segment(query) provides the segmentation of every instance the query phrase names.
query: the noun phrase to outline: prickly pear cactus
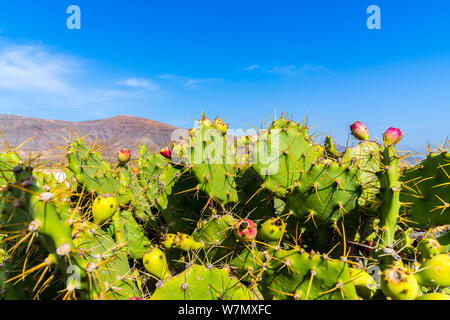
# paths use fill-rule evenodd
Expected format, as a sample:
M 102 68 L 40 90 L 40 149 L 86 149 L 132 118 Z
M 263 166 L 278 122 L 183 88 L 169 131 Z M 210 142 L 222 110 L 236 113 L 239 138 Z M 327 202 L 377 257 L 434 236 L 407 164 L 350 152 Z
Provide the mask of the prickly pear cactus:
M 350 132 L 357 141 L 343 150 L 336 146 L 331 136 L 325 137 L 323 147 L 305 123 L 300 124 L 282 116 L 256 134 L 234 135 L 222 118 L 211 121 L 203 114 L 197 126 L 159 152 L 143 145 L 134 159 L 126 145 L 117 152 L 117 161 L 102 160 L 100 145 L 88 145 L 72 131 L 68 142 L 64 164 L 42 166 L 37 159 L 23 159 L 5 142 L 5 152 L 0 153 L 0 299 L 22 299 L 201 300 L 205 299 L 220 300 L 368 300 L 372 299 L 423 300 L 448 300 L 450 289 L 449 227 L 450 189 L 450 160 L 446 145 L 430 152 L 415 165 L 409 164 L 410 155 L 395 149 L 402 136 L 400 129 L 390 127 L 383 135 L 381 144 L 369 139 L 368 129 L 359 121 L 351 125 Z

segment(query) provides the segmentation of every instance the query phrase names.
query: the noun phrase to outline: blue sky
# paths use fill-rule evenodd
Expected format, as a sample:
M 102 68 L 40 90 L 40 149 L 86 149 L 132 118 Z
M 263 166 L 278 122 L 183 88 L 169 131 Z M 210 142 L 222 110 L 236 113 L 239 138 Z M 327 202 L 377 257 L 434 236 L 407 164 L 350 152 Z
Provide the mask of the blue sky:
M 426 143 L 442 143 L 450 133 L 450 1 L 413 1 L 350 0 L 344 1 L 255 1 L 251 0 L 177 1 L 123 0 L 21 1 L 0 2 L 0 112 L 47 118 L 79 121 L 102 118 L 123 114 L 145 117 L 183 127 L 191 127 L 203 110 L 211 117 L 221 116 L 234 128 L 258 127 L 276 113 L 287 112 L 300 122 L 308 114 L 310 124 L 322 134 L 332 134 L 339 143 L 346 144 L 350 124 L 357 119 L 366 124 L 373 137 L 381 137 L 382 132 L 390 126 L 401 128 L 405 135 L 400 145 L 407 149 L 421 150 Z M 81 7 L 81 30 L 68 30 L 66 26 L 67 8 L 71 3 Z M 370 30 L 366 27 L 367 7 L 374 4 L 381 8 L 381 30 Z

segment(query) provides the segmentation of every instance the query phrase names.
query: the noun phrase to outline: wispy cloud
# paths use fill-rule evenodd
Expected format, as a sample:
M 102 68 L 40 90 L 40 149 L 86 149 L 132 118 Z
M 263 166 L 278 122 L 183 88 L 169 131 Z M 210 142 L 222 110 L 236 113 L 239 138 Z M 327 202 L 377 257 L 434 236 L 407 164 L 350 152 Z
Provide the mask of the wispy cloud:
M 157 91 L 160 87 L 158 84 L 151 80 L 142 78 L 137 78 L 133 77 L 135 78 L 129 78 L 124 80 L 118 83 L 127 87 L 134 88 L 139 88 L 146 89 L 152 91 Z
M 290 65 L 282 66 L 276 66 L 269 70 L 268 71 L 269 73 L 287 75 L 297 75 L 309 73 L 321 72 L 326 70 L 323 66 L 319 65 L 307 64 L 305 64 L 301 66 Z
M 203 84 L 213 83 L 220 82 L 223 80 L 219 78 L 194 78 L 183 76 L 176 75 L 172 74 L 162 74 L 158 76 L 160 79 L 169 80 L 170 80 L 188 88 L 198 88 Z
M 259 68 L 261 67 L 257 64 L 256 64 L 243 68 L 245 71 L 251 71 Z
M 7 112 L 36 114 L 36 109 L 53 114 L 59 110 L 66 114 L 76 110 L 80 111 L 86 116 L 92 115 L 99 116 L 125 108 L 124 106 L 147 104 L 159 95 L 159 84 L 149 79 L 130 77 L 124 80 L 114 80 L 114 75 L 99 72 L 90 61 L 70 55 L 64 54 L 46 46 L 33 44 L 21 45 L 0 40 L 0 110 Z
M 259 70 L 260 72 L 272 74 L 285 75 L 291 75 L 289 76 L 321 72 L 326 70 L 326 68 L 320 65 L 309 64 L 305 64 L 300 66 L 292 65 L 278 65 L 271 67 L 265 67 L 258 64 L 256 64 L 243 68 L 243 70 L 248 71 Z
M 67 56 L 52 54 L 43 47 L 34 45 L 5 45 L 0 51 L 0 89 L 27 92 L 33 91 L 46 92 L 54 94 L 66 94 L 70 92 L 72 88 L 67 79 L 70 74 L 76 73 L 78 69 L 79 61 Z

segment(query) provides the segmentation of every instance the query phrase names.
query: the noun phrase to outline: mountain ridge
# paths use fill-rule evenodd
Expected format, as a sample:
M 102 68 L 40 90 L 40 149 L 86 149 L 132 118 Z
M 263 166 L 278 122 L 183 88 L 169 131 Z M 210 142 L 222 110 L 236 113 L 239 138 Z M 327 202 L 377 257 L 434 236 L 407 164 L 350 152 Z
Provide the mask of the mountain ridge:
M 121 148 L 128 147 L 134 155 L 138 156 L 138 146 L 144 144 L 157 150 L 169 144 L 172 132 L 178 128 L 159 121 L 127 115 L 117 115 L 109 118 L 84 121 L 75 121 L 43 119 L 33 117 L 10 115 L 0 115 L 0 130 L 13 150 L 28 139 L 34 137 L 19 148 L 19 155 L 26 158 L 37 153 L 41 153 L 41 158 L 48 160 L 60 160 L 64 151 L 56 146 L 63 147 L 67 144 L 63 137 L 70 139 L 72 129 L 80 137 L 84 136 L 87 143 L 98 141 L 100 145 L 104 146 L 101 153 L 103 158 L 110 160 L 115 159 L 117 151 Z M 4 140 L 0 144 L 4 146 Z

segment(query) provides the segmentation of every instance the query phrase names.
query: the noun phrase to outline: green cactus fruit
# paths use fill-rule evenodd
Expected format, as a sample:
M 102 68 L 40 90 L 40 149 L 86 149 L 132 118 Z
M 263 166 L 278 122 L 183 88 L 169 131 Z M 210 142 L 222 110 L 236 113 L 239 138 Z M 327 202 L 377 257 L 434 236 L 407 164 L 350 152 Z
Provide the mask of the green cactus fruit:
M 202 243 L 200 242 L 195 241 L 191 236 L 186 234 L 178 233 L 174 240 L 175 247 L 176 247 L 184 251 L 198 250 L 202 247 Z
M 429 238 L 425 238 L 421 240 L 417 246 L 417 249 L 422 257 L 422 258 L 426 259 L 430 259 L 432 257 L 441 253 L 441 246 L 438 241 Z
M 228 128 L 228 124 L 224 123 L 223 119 L 217 118 L 213 121 L 213 124 L 214 128 L 220 131 L 222 135 L 225 135 L 227 132 Z
M 235 224 L 234 229 L 235 236 L 239 239 L 245 241 L 255 240 L 257 233 L 257 228 L 254 222 L 249 219 L 243 219 L 241 220 Z
M 204 128 L 209 129 L 207 128 L 212 128 L 213 126 L 212 122 L 207 118 L 205 114 L 202 114 L 202 116 L 200 120 L 198 120 L 199 129 L 200 128 Z
M 115 196 L 110 194 L 104 194 L 98 196 L 94 201 L 92 208 L 92 214 L 94 219 L 94 223 L 100 225 L 104 223 L 109 219 L 115 214 L 118 207 L 118 202 Z
M 176 234 L 166 233 L 168 234 L 163 235 L 163 240 L 162 238 L 161 244 L 164 248 L 169 249 L 174 248 L 175 244 L 175 240 L 177 236 Z
M 384 271 L 381 277 L 381 289 L 384 295 L 388 298 L 395 300 L 412 300 L 416 298 L 419 289 L 418 284 L 415 277 L 410 271 L 405 268 L 394 266 Z
M 358 296 L 364 299 L 364 300 L 368 300 L 372 298 L 375 294 L 377 290 L 377 286 L 374 278 L 364 270 L 355 268 L 349 268 L 350 274 L 356 289 Z
M 283 236 L 286 228 L 286 223 L 280 218 L 271 218 L 263 223 L 260 228 L 258 235 L 261 239 L 261 240 L 269 242 L 279 241 Z
M 167 260 L 165 255 L 163 251 L 156 247 L 151 248 L 144 256 L 142 260 L 145 268 L 148 272 L 158 278 L 163 280 L 169 277 L 169 273 Z
M 419 271 L 415 275 L 419 284 L 423 286 L 430 287 L 436 287 L 438 286 L 442 288 L 449 287 L 450 285 L 450 254 L 439 254 L 427 260 L 420 266 Z
M 417 297 L 416 300 L 450 300 L 450 295 L 448 295 L 444 293 L 431 293 L 427 294 Z

